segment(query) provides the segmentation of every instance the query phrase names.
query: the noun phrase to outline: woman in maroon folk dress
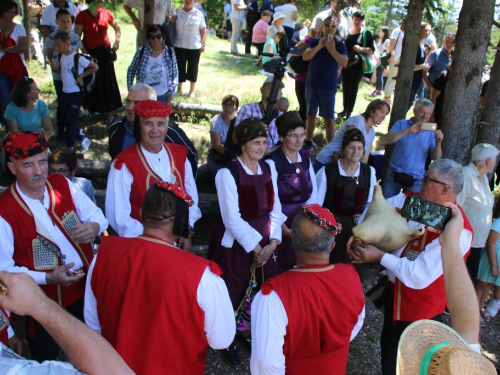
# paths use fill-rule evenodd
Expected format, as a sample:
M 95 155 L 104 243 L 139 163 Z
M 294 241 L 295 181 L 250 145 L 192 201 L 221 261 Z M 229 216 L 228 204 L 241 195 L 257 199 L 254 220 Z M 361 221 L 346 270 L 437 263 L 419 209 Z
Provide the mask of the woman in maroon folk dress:
M 336 245 L 330 256 L 330 263 L 350 263 L 351 261 L 347 253 L 347 242 L 352 235 L 352 229 L 358 222 L 360 215 L 365 212 L 372 199 L 376 178 L 374 168 L 360 161 L 364 154 L 365 141 L 362 132 L 355 127 L 346 131 L 342 142 L 342 153 L 340 159 L 327 164 L 316 173 L 318 191 L 317 195 L 318 203 L 331 211 L 342 225 L 342 233 L 335 238 Z M 355 266 L 362 279 L 363 264 L 356 264 Z
M 242 121 L 235 129 L 235 136 L 238 144 L 241 148 L 241 154 L 217 172 L 215 180 L 222 219 L 216 225 L 209 245 L 209 258 L 217 262 L 223 270 L 223 278 L 227 286 L 235 312 L 244 297 L 251 278 L 251 266 L 255 266 L 256 286 L 258 292 L 263 281 L 277 275 L 279 270 L 276 248 L 281 241 L 281 226 L 284 221 L 276 186 L 273 182 L 267 164 L 262 161 L 267 145 L 266 130 L 258 119 L 252 118 Z M 234 366 L 240 363 L 239 356 L 234 344 L 223 352 L 225 360 Z
M 296 254 L 293 248 L 291 238 L 291 225 L 297 213 L 302 210 L 302 205 L 317 203 L 317 196 L 316 181 L 313 167 L 308 153 L 303 151 L 302 147 L 305 139 L 305 124 L 297 111 L 290 111 L 277 118 L 276 123 L 281 141 L 281 146 L 267 156 L 266 161 L 270 167 L 272 178 L 276 183 L 283 213 L 287 218 L 286 222 L 282 224 L 282 242 L 277 249 L 279 262 L 280 274 L 296 266 Z

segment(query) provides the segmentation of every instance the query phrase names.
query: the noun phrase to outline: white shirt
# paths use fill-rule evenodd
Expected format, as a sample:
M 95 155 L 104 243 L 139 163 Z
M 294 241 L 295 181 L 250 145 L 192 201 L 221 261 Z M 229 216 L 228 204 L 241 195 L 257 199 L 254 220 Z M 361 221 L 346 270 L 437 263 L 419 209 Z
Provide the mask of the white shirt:
M 392 31 L 390 38 L 396 40 L 396 43 L 394 49 L 394 61 L 398 62 L 397 61 L 401 55 L 403 41 L 404 37 L 404 32 L 399 28 L 397 28 Z
M 77 85 L 74 75 L 72 71 L 75 65 L 74 57 L 76 53 L 75 51 L 68 55 L 62 54 L 60 61 L 60 72 L 62 80 L 64 93 L 73 93 L 81 91 L 81 87 Z M 90 62 L 87 58 L 80 56 L 78 59 L 78 76 L 83 73 L 84 69 L 88 67 Z
M 231 19 L 234 19 L 239 21 L 243 21 L 245 18 L 245 10 L 238 10 L 238 11 L 234 9 L 233 5 L 242 6 L 246 5 L 245 4 L 243 0 L 231 0 L 232 11 L 231 15 Z
M 55 4 L 51 4 L 44 8 L 41 19 L 41 26 L 48 26 L 51 32 L 58 30 L 58 26 L 55 21 L 56 21 L 56 15 L 59 10 L 62 9 L 68 10 L 71 16 L 72 22 L 70 31 L 74 31 L 74 24 L 75 18 L 79 11 L 78 7 L 67 0 L 64 8 L 58 8 Z M 65 6 L 68 5 L 68 7 Z
M 161 54 L 156 57 L 149 56 L 148 59 L 146 70 L 144 77 L 144 82 L 149 82 L 148 85 L 155 89 L 158 96 L 166 94 L 169 88 L 167 80 L 167 72 L 168 68 L 163 64 L 163 54 Z
M 326 176 L 325 167 L 323 167 L 316 173 L 317 193 L 317 203 L 321 206 L 323 206 L 327 189 L 328 182 Z M 370 188 L 368 193 L 367 200 L 365 204 L 361 215 L 364 216 L 371 202 L 373 197 L 374 187 L 377 183 L 376 172 L 374 168 L 370 166 L 371 171 L 370 184 Z M 343 169 L 341 165 L 340 160 L 337 161 L 340 175 L 343 176 L 349 177 Z M 359 177 L 360 171 L 360 162 L 358 162 L 358 167 L 356 171 L 351 177 Z
M 167 13 L 170 16 L 176 16 L 177 12 L 171 0 L 155 0 L 155 6 L 154 13 L 155 17 L 154 22 L 156 24 L 163 24 L 165 21 Z M 131 8 L 131 9 L 136 8 L 138 9 L 138 18 L 142 29 L 144 25 L 144 0 L 127 0 L 122 4 L 124 5 Z
M 298 11 L 297 7 L 292 4 L 288 3 L 281 6 L 279 6 L 275 8 L 275 12 L 280 12 L 284 14 L 285 16 L 284 21 L 282 25 L 288 27 L 295 29 L 295 22 L 292 17 L 294 12 Z
M 210 271 L 208 265 L 202 276 L 197 289 L 197 302 L 205 314 L 204 329 L 208 343 L 213 349 L 226 349 L 231 343 L 235 335 L 236 327 L 233 308 L 229 296 L 227 288 L 223 280 Z M 84 316 L 86 324 L 100 334 L 101 328 L 97 312 L 97 302 L 91 286 L 91 280 L 97 256 L 96 254 L 89 269 L 86 281 L 85 295 Z
M 399 249 L 391 253 L 386 253 L 382 258 L 380 264 L 386 268 L 389 280 L 394 283 L 396 277 L 406 286 L 413 289 L 422 289 L 426 288 L 441 276 L 443 272 L 441 253 L 441 248 L 438 237 L 433 241 L 425 246 L 425 250 L 413 261 L 404 257 L 400 258 L 401 253 L 406 246 L 406 244 Z M 472 241 L 472 233 L 464 228 L 459 238 L 459 246 L 463 257 L 470 249 Z M 405 194 L 402 193 L 386 200 L 392 205 L 397 208 L 402 208 L 406 198 Z M 407 223 L 412 230 L 418 230 L 422 228 L 422 224 L 411 221 Z
M 313 204 L 317 203 L 317 186 L 315 176 L 314 169 L 311 161 L 309 168 L 309 172 L 312 184 L 312 191 L 310 196 L 304 204 Z M 278 172 L 277 172 L 275 162 L 270 159 L 264 160 L 270 167 L 271 172 L 271 176 L 277 187 Z M 299 152 L 298 155 L 297 164 L 302 163 L 302 158 Z M 285 155 L 286 158 L 289 163 L 292 163 L 289 158 Z
M 106 215 L 113 229 L 117 232 L 119 236 L 133 238 L 143 233 L 143 227 L 142 223 L 130 217 L 132 209 L 130 201 L 130 197 L 131 189 L 134 178 L 124 163 L 119 171 L 114 166 L 116 162 L 113 162 L 109 171 L 105 205 Z M 142 151 L 150 168 L 164 181 L 174 183 L 174 177 L 171 172 L 169 157 L 164 146 L 158 154 L 150 153 L 141 146 Z M 202 216 L 198 204 L 198 194 L 190 163 L 186 157 L 185 166 L 185 173 L 184 186 L 185 190 L 192 198 L 194 202 L 193 206 L 189 207 L 189 223 L 193 228 L 196 221 Z
M 283 353 L 284 338 L 286 334 L 286 328 L 288 324 L 288 317 L 286 311 L 280 298 L 274 290 L 268 295 L 263 295 L 260 291 L 256 296 L 252 304 L 252 313 L 251 317 L 252 331 L 252 353 L 250 363 L 250 368 L 252 375 L 261 375 L 259 374 L 274 375 L 285 374 L 285 357 Z M 358 317 L 358 320 L 351 333 L 350 342 L 354 339 L 361 329 L 365 318 L 365 306 L 362 310 Z M 340 315 L 337 319 L 343 319 Z
M 23 25 L 16 23 L 15 24 L 14 28 L 10 36 L 15 40 L 16 44 L 19 44 L 19 38 L 22 37 L 26 37 L 26 31 Z M 0 51 L 0 61 L 6 52 Z M 19 54 L 24 64 L 24 54 L 22 53 L 20 54 Z M 2 32 L 1 28 L 0 32 Z
M 28 197 L 20 190 L 16 182 L 17 191 L 32 213 L 46 228 L 58 246 L 62 254 L 66 255 L 65 264 L 75 263 L 70 272 L 83 267 L 83 262 L 78 253 L 71 243 L 61 231 L 58 226 L 54 225 L 47 211 L 50 207 L 50 200 L 47 187 L 44 192 L 43 205 L 39 200 Z M 13 258 L 14 250 L 14 235 L 11 227 L 0 215 L 0 269 L 9 272 L 24 272 L 31 276 L 39 285 L 46 285 L 46 272 L 39 272 L 15 265 Z M 82 223 L 97 222 L 100 224 L 99 234 L 103 232 L 108 226 L 108 222 L 101 211 L 78 186 L 67 180 L 76 209 L 76 213 Z
M 221 242 L 222 246 L 229 248 L 233 246 L 235 240 L 242 246 L 247 253 L 251 252 L 262 239 L 262 235 L 253 228 L 249 223 L 242 219 L 239 208 L 238 193 L 236 183 L 230 171 L 226 168 L 222 168 L 217 173 L 215 179 L 217 194 L 223 222 L 226 229 Z M 271 221 L 270 234 L 269 238 L 277 239 L 280 244 L 282 237 L 281 225 L 286 221 L 286 217 L 282 213 L 281 205 L 277 191 L 276 181 L 273 179 L 274 201 L 274 205 L 272 210 L 269 215 Z M 253 175 L 253 172 L 243 164 L 239 158 L 237 158 L 240 163 L 247 174 Z M 262 172 L 259 164 L 257 174 L 261 176 Z
M 175 46 L 179 48 L 190 49 L 202 49 L 202 42 L 200 30 L 205 29 L 206 25 L 203 15 L 198 9 L 194 8 L 187 13 L 181 6 L 178 10 L 177 17 L 175 24 L 177 33 L 176 35 Z
M 464 180 L 463 189 L 457 197 L 457 204 L 461 206 L 468 219 L 474 231 L 474 235 L 472 247 L 476 248 L 480 248 L 485 246 L 490 231 L 492 220 L 492 210 L 494 202 L 494 196 L 490 189 L 488 180 L 486 175 L 481 177 L 474 163 L 470 163 L 463 168 Z

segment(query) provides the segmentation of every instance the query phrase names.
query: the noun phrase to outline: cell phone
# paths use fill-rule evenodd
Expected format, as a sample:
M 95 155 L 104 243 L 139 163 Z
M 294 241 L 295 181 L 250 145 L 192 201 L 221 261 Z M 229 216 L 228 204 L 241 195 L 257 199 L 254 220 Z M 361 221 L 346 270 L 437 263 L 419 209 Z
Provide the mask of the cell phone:
M 334 35 L 333 34 L 329 34 L 328 37 L 328 39 L 331 43 L 333 41 L 334 37 Z
M 424 123 L 423 125 L 422 123 L 421 130 L 424 131 L 436 131 L 437 129 L 437 123 Z
M 415 196 L 407 196 L 401 211 L 401 217 L 441 230 L 445 229 L 444 228 L 451 218 L 451 209 L 433 202 L 428 201 Z

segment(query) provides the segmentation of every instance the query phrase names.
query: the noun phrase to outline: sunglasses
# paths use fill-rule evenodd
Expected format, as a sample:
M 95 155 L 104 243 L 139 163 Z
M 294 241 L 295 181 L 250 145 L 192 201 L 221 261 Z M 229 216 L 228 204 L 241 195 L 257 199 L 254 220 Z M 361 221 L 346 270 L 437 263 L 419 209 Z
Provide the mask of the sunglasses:
M 161 39 L 163 38 L 162 34 L 150 34 L 148 37 L 148 39 L 152 40 L 155 39 Z
M 425 184 L 427 184 L 429 180 L 430 181 L 447 186 L 449 188 L 450 188 L 449 185 L 443 182 L 433 179 L 427 176 L 429 175 L 425 174 L 423 178 L 424 185 Z
M 336 25 L 334 24 L 325 24 L 324 27 L 329 28 L 336 28 Z

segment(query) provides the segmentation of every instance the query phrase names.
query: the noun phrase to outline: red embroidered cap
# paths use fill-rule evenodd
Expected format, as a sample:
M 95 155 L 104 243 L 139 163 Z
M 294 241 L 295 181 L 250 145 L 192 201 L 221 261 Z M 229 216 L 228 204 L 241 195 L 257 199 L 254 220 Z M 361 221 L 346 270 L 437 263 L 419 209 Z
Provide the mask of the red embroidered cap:
M 317 224 L 324 228 L 328 231 L 335 236 L 339 234 L 342 229 L 342 224 L 338 223 L 335 217 L 332 212 L 327 209 L 322 207 L 317 204 L 307 204 L 302 206 L 303 210 L 305 216 L 312 220 Z
M 171 192 L 177 197 L 185 201 L 188 206 L 192 206 L 194 203 L 191 196 L 185 192 L 185 190 L 174 184 L 166 182 L 159 182 L 155 184 L 158 186 L 158 187 Z
M 153 117 L 168 117 L 172 112 L 172 107 L 160 101 L 150 100 L 142 100 L 134 107 L 134 111 L 137 116 L 142 118 Z
M 3 148 L 9 155 L 11 157 L 17 160 L 21 160 L 38 154 L 49 148 L 49 145 L 46 139 L 42 134 L 32 131 L 23 131 L 21 132 L 9 133 L 3 142 Z

